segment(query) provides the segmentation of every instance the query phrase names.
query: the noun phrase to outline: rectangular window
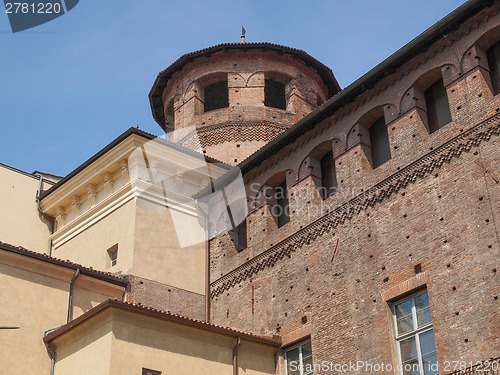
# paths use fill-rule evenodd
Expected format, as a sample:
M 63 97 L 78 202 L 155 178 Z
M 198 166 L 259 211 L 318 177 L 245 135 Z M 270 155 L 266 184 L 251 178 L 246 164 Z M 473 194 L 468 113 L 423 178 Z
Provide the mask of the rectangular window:
M 371 125 L 369 129 L 371 150 L 372 162 L 372 167 L 376 168 L 392 158 L 391 156 L 389 140 L 387 128 L 384 117 L 381 117 Z
M 216 82 L 204 88 L 204 112 L 210 111 L 216 109 L 227 107 L 229 106 L 228 91 L 228 84 L 227 80 Z
M 432 133 L 452 121 L 449 105 L 446 89 L 441 78 L 426 90 L 425 95 L 427 110 L 429 133 Z
M 153 370 L 151 370 L 143 368 L 142 371 L 142 375 L 161 375 L 161 372 Z
M 320 160 L 321 173 L 322 195 L 324 200 L 335 193 L 337 189 L 337 183 L 336 176 L 335 163 L 332 151 L 329 151 Z
M 281 184 L 275 188 L 277 206 L 275 207 L 277 223 L 278 228 L 286 224 L 290 221 L 289 210 L 288 190 L 287 189 L 286 178 Z
M 311 341 L 307 340 L 293 346 L 289 348 L 285 349 L 286 375 L 306 375 L 313 374 L 312 352 L 311 347 Z
M 496 95 L 500 92 L 500 42 L 496 42 L 487 52 L 488 64 L 490 69 L 490 73 L 493 89 L 493 94 Z
M 115 245 L 109 249 L 107 251 L 108 254 L 110 267 L 112 267 L 116 265 L 117 263 L 118 245 L 117 243 L 116 245 Z
M 286 104 L 285 85 L 278 81 L 271 79 L 265 79 L 265 106 L 273 107 L 276 108 L 286 110 Z
M 436 349 L 428 297 L 427 291 L 424 290 L 403 299 L 397 301 L 392 304 L 392 309 L 394 324 L 395 338 L 397 342 L 397 348 L 403 375 L 428 375 L 439 374 Z

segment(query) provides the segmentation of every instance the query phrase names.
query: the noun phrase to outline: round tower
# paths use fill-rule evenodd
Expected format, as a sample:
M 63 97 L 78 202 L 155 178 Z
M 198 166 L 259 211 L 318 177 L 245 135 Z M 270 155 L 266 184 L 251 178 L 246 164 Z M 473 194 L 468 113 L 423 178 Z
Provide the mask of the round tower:
M 331 70 L 320 62 L 301 50 L 268 43 L 238 43 L 234 44 L 222 44 L 184 55 L 159 74 L 149 94 L 153 116 L 160 126 L 177 142 L 188 148 L 196 148 L 200 146 L 206 155 L 232 165 L 237 164 L 306 115 L 340 90 L 339 86 Z M 181 129 L 191 129 L 182 133 Z

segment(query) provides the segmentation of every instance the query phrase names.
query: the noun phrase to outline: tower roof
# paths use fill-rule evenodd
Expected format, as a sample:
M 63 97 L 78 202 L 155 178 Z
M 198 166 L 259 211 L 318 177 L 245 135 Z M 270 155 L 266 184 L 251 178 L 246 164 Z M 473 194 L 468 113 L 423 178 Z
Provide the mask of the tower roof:
M 169 80 L 175 72 L 180 71 L 186 64 L 191 62 L 200 57 L 208 57 L 214 53 L 238 50 L 246 52 L 246 51 L 255 50 L 273 51 L 279 54 L 287 54 L 300 59 L 308 66 L 316 70 L 322 79 L 328 90 L 329 98 L 340 91 L 340 87 L 331 69 L 302 50 L 271 43 L 263 42 L 261 43 L 226 43 L 217 45 L 183 55 L 163 71 L 159 73 L 149 94 L 149 98 L 153 116 L 157 123 L 163 126 L 164 122 L 164 111 L 162 98 L 162 94 Z

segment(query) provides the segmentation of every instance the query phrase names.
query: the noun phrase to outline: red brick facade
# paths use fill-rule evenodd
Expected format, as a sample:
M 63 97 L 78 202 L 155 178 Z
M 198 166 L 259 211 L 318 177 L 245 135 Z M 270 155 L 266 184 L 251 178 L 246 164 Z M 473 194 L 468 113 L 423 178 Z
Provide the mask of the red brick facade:
M 250 212 L 247 218 L 248 248 L 238 253 L 227 235 L 211 240 L 212 316 L 214 323 L 261 334 L 282 334 L 290 342 L 311 335 L 314 363 L 327 361 L 339 364 L 359 361 L 397 363 L 390 302 L 395 299 L 426 287 L 429 298 L 441 374 L 454 372 L 447 362 L 465 361 L 467 365 L 499 356 L 500 350 L 499 263 L 500 183 L 500 95 L 493 96 L 486 50 L 500 39 L 500 15 L 496 4 L 480 11 L 428 47 L 386 74 L 372 88 L 366 87 L 349 102 L 330 112 L 328 116 L 245 173 Z M 317 190 L 313 168 L 304 167 L 312 152 L 326 141 L 331 142 L 339 189 L 338 193 L 323 200 Z M 440 74 L 446 87 L 452 122 L 431 134 L 427 130 L 424 91 Z M 257 195 L 269 180 L 285 171 L 291 221 L 278 229 L 268 207 Z M 372 168 L 367 125 L 378 114 L 383 113 L 388 127 L 391 159 L 377 168 Z

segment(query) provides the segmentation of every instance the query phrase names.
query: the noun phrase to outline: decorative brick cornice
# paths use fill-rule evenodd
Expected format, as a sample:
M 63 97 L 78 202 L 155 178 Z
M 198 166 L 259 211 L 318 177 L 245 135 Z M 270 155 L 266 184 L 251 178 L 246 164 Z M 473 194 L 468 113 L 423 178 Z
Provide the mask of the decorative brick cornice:
M 441 145 L 422 157 L 377 184 L 371 188 L 314 221 L 302 229 L 218 279 L 211 284 L 211 298 L 216 297 L 262 270 L 272 267 L 280 260 L 291 255 L 303 246 L 308 245 L 323 235 L 369 208 L 405 188 L 410 184 L 429 175 L 436 169 L 474 147 L 494 136 L 500 135 L 500 113 L 495 113 L 488 118 Z
M 253 122 L 244 121 L 240 122 L 229 122 L 202 127 L 184 137 L 180 142 L 184 147 L 190 148 L 197 147 L 198 139 L 202 148 L 227 142 L 233 142 L 260 141 L 267 142 L 283 132 L 288 128 L 288 125 L 275 124 L 268 122 Z

